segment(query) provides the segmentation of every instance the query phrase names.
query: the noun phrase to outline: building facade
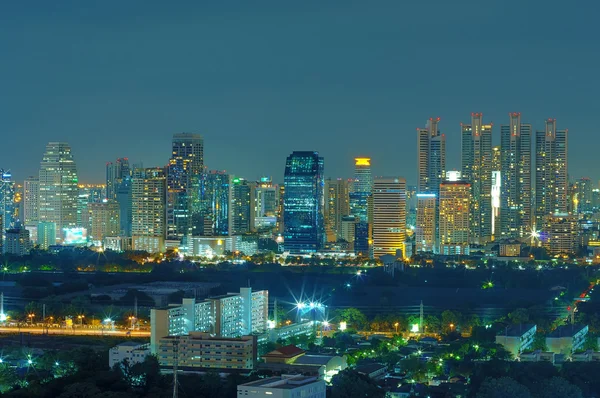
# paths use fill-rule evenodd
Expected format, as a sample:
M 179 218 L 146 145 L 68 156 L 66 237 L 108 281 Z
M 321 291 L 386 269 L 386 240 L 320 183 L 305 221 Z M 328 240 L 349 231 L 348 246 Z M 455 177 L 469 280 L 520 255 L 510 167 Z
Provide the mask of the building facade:
M 565 213 L 555 213 L 547 215 L 543 219 L 542 230 L 540 238 L 549 255 L 568 254 L 575 253 L 579 245 L 579 229 L 578 216 Z
M 120 215 L 120 208 L 118 203 L 114 200 L 107 200 L 102 202 L 90 203 L 88 204 L 88 208 L 90 220 L 89 221 L 90 227 L 89 234 L 91 238 L 98 246 L 102 246 L 103 242 L 106 237 L 110 237 L 119 236 L 121 230 Z
M 25 179 L 23 187 L 23 224 L 27 227 L 36 227 L 39 221 L 38 205 L 39 201 L 39 178 L 31 176 Z
M 237 398 L 250 397 L 269 396 L 275 398 L 295 398 L 299 397 L 306 398 L 326 398 L 326 384 L 324 380 L 320 380 L 316 377 L 312 377 L 300 375 L 284 375 L 282 376 L 272 377 L 238 385 L 237 390 Z
M 311 253 L 319 251 L 323 247 L 325 237 L 324 222 L 324 160 L 317 152 L 305 151 L 296 151 L 287 157 L 284 178 L 285 193 L 284 198 L 284 250 L 294 254 Z
M 327 236 L 327 241 L 334 242 L 342 238 L 341 236 L 342 222 L 343 218 L 350 214 L 350 196 L 350 184 L 348 180 L 337 178 L 339 179 L 327 179 L 325 182 L 325 217 Z
M 32 248 L 32 244 L 30 238 L 30 234 L 28 230 L 24 228 L 19 228 L 17 229 L 10 229 L 6 230 L 5 234 L 4 247 L 3 246 L 4 253 L 9 254 L 20 256 L 28 255 Z
M 403 257 L 406 253 L 405 249 L 406 231 L 406 182 L 404 178 L 398 177 L 383 177 L 374 179 L 372 199 L 373 197 L 373 225 L 372 229 L 373 251 L 373 257 L 378 258 L 384 254 L 397 255 L 398 249 Z
M 416 215 L 415 238 L 416 253 L 425 252 L 437 252 L 436 236 L 437 230 L 436 220 L 437 208 L 437 195 L 433 194 L 417 194 L 417 208 Z
M 165 249 L 166 225 L 165 215 L 166 181 L 164 169 L 160 168 L 148 168 L 135 170 L 132 182 L 132 242 L 133 250 L 142 250 L 151 253 L 163 252 Z
M 470 217 L 471 213 L 470 208 L 472 202 L 471 195 L 471 184 L 464 181 L 445 181 L 440 186 L 439 211 L 439 250 L 440 254 L 450 255 L 469 254 L 470 240 Z
M 417 193 L 433 193 L 438 195 L 440 183 L 445 180 L 446 166 L 446 142 L 445 135 L 440 133 L 438 126 L 440 118 L 430 118 L 427 124 L 426 128 L 417 128 L 417 168 L 418 172 Z

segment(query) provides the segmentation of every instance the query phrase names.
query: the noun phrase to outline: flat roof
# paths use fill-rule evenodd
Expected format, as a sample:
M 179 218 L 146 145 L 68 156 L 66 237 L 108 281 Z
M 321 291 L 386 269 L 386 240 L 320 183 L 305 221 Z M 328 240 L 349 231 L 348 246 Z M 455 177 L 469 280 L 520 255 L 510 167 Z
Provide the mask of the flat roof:
M 336 356 L 322 355 L 307 355 L 309 354 L 297 358 L 294 362 L 294 364 L 307 365 L 326 365 Z
M 587 327 L 587 325 L 576 324 L 572 325 L 566 325 L 560 326 L 550 333 L 547 337 L 553 338 L 568 337 L 572 337 L 576 334 L 580 332 Z
M 297 375 L 290 377 L 274 377 L 263 379 L 258 380 L 251 382 L 239 385 L 238 387 L 259 387 L 277 389 L 293 389 L 298 387 L 304 385 L 312 383 L 321 382 L 316 377 L 308 376 Z

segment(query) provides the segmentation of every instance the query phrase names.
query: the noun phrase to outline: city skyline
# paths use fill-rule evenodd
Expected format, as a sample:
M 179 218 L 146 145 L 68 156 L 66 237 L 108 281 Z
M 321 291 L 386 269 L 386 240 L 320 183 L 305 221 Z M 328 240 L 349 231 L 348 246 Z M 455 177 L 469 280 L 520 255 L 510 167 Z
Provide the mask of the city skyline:
M 568 127 L 572 133 L 570 176 L 588 176 L 597 182 L 600 176 L 586 164 L 595 144 L 595 114 L 600 86 L 594 68 L 598 54 L 588 51 L 595 46 L 594 12 L 582 13 L 576 5 L 556 1 L 523 3 L 510 1 L 481 7 L 475 3 L 400 4 L 386 0 L 377 7 L 357 3 L 306 5 L 312 12 L 276 2 L 230 7 L 221 4 L 168 7 L 156 2 L 104 2 L 94 5 L 51 6 L 42 1 L 35 7 L 14 3 L 2 5 L 0 39 L 6 55 L 0 72 L 7 77 L 0 102 L 3 115 L 0 128 L 11 140 L 2 150 L 3 168 L 11 170 L 18 182 L 35 173 L 46 141 L 69 142 L 75 154 L 82 182 L 103 182 L 103 164 L 123 156 L 152 167 L 167 164 L 172 133 L 183 132 L 202 133 L 206 143 L 205 165 L 252 179 L 271 173 L 275 182 L 284 180 L 280 165 L 293 150 L 317 150 L 327 161 L 326 177 L 352 176 L 352 157 L 371 156 L 374 175 L 403 175 L 412 186 L 417 155 L 412 151 L 397 157 L 398 148 L 413 148 L 415 128 L 423 126 L 427 118 L 441 116 L 440 129 L 447 136 L 448 168 L 460 169 L 460 122 L 466 122 L 472 112 L 482 112 L 487 123 L 494 122 L 494 146 L 499 143 L 497 126 L 504 123 L 508 112 L 521 112 L 524 121 L 541 130 L 547 118 L 557 118 L 559 128 Z M 473 48 L 486 54 L 485 59 L 468 67 Z M 555 21 L 562 29 L 531 29 L 545 21 Z M 500 29 L 489 29 L 490 20 L 507 21 Z M 470 21 L 469 29 L 456 20 Z M 425 19 L 431 29 L 421 29 Z M 231 145 L 246 150 L 232 152 Z

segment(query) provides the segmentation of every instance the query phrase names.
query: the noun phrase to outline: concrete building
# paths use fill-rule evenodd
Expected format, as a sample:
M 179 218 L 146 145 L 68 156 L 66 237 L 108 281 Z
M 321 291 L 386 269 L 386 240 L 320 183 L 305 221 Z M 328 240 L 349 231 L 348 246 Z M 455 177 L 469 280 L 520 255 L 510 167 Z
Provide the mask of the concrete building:
M 334 242 L 342 238 L 342 229 L 343 217 L 350 215 L 350 206 L 349 202 L 350 184 L 348 180 L 337 178 L 339 179 L 327 179 L 325 182 L 325 218 L 327 237 L 328 242 Z
M 398 250 L 405 256 L 406 224 L 406 182 L 404 178 L 398 177 L 381 177 L 375 179 L 372 197 L 373 203 L 373 225 L 372 230 L 373 252 L 373 257 L 378 258 L 385 254 L 395 255 Z
M 112 236 L 108 236 L 104 238 L 103 245 L 104 249 L 118 252 L 122 252 L 132 250 L 132 237 Z
M 358 221 L 356 216 L 346 216 L 342 218 L 341 224 L 341 228 L 339 236 L 339 239 L 343 240 L 349 243 L 349 250 L 354 250 L 354 245 L 356 229 L 356 225 Z
M 238 251 L 248 255 L 252 255 L 258 253 L 258 240 L 253 236 L 240 235 L 236 236 L 223 236 L 201 237 L 192 237 L 187 239 L 187 246 L 182 249 L 187 256 L 198 257 L 206 257 L 210 258 L 223 255 L 227 252 L 234 252 Z
M 325 381 L 317 379 L 316 377 L 309 377 L 301 375 L 281 375 L 283 376 L 272 377 L 238 385 L 237 392 L 237 397 L 260 397 L 267 396 L 275 398 L 326 398 L 326 386 Z
M 49 142 L 47 146 L 39 169 L 39 191 L 38 214 L 40 223 L 55 223 L 55 235 L 57 239 L 62 240 L 65 229 L 77 227 L 77 214 L 78 180 L 76 165 L 69 144 L 62 142 Z
M 29 254 L 32 247 L 32 244 L 30 240 L 30 234 L 28 230 L 24 228 L 18 229 L 10 229 L 6 230 L 5 236 L 6 236 L 3 249 L 5 254 L 11 254 L 19 256 L 23 256 Z
M 56 224 L 53 222 L 40 222 L 37 226 L 37 243 L 41 250 L 47 250 L 51 246 L 56 244 Z
M 107 200 L 102 202 L 88 203 L 90 231 L 90 238 L 96 245 L 101 246 L 106 237 L 114 236 L 118 236 L 121 230 L 120 213 L 120 208 L 118 202 L 111 200 Z
M 152 253 L 164 252 L 165 248 L 166 228 L 165 212 L 166 188 L 166 179 L 164 170 L 160 168 L 135 169 L 132 181 L 132 242 L 133 250 L 140 250 Z
M 437 251 L 436 239 L 437 229 L 436 219 L 437 209 L 437 198 L 435 194 L 416 194 L 417 200 L 415 235 L 416 252 L 433 252 Z
M 143 362 L 150 353 L 149 345 L 146 343 L 132 342 L 125 342 L 111 348 L 109 352 L 109 368 L 113 368 L 115 365 L 120 364 L 125 360 L 131 365 Z
M 502 189 L 501 158 L 501 153 L 500 146 L 494 146 L 492 149 L 492 171 L 491 194 L 491 206 L 492 212 L 491 225 L 492 237 L 494 241 L 501 236 L 501 224 L 500 213 Z
M 268 310 L 268 290 L 252 292 L 252 288 L 241 288 L 239 293 L 232 293 L 222 296 L 209 298 L 198 302 L 193 298 L 184 298 L 181 305 L 175 305 L 164 308 L 151 310 L 151 350 L 155 353 L 160 339 L 165 336 L 181 336 L 196 331 L 209 333 L 222 337 L 237 337 L 246 335 L 263 333 L 267 330 Z
M 502 237 L 521 238 L 525 237 L 530 233 L 532 226 L 532 195 L 531 172 L 532 163 L 531 148 L 532 125 L 521 123 L 521 113 L 509 113 L 510 123 L 506 125 L 501 125 L 501 197 L 500 216 Z
M 491 197 L 492 189 L 492 124 L 483 124 L 483 113 L 471 113 L 471 124 L 461 124 L 462 136 L 462 178 L 471 184 L 471 215 L 470 222 L 472 243 L 483 244 L 491 240 L 493 234 L 492 227 L 492 201 Z
M 252 229 L 255 216 L 253 203 L 256 183 L 248 181 L 242 178 L 235 177 L 231 179 L 230 192 L 230 197 L 231 201 L 230 206 L 230 235 L 240 235 L 249 233 Z
M 560 326 L 550 333 L 546 338 L 546 344 L 549 352 L 553 352 L 556 354 L 563 354 L 567 356 L 571 356 L 576 351 L 582 348 L 585 342 L 589 329 L 587 325 L 566 325 Z
M 165 336 L 160 339 L 156 354 L 161 368 L 172 369 L 176 362 L 179 370 L 186 371 L 221 371 L 225 372 L 238 371 L 250 371 L 255 368 L 257 356 L 257 345 L 256 336 L 242 336 L 234 338 L 217 337 L 208 333 L 196 332 L 191 332 L 187 335 L 177 336 Z
M 579 233 L 578 216 L 565 213 L 556 213 L 545 216 L 543 223 L 541 236 L 542 244 L 550 255 L 566 254 L 573 253 L 577 250 L 579 239 L 578 240 Z
M 516 358 L 524 351 L 530 348 L 534 340 L 537 329 L 537 326 L 533 324 L 520 324 L 507 326 L 503 332 L 496 336 L 496 343 L 500 344 Z
M 418 172 L 417 193 L 433 193 L 438 195 L 440 184 L 446 177 L 446 140 L 445 135 L 440 133 L 438 126 L 440 118 L 429 118 L 426 128 L 417 128 L 417 168 Z
M 23 224 L 26 227 L 36 227 L 39 221 L 39 213 L 38 209 L 39 203 L 39 178 L 31 176 L 25 179 L 23 187 Z
M 470 210 L 471 200 L 471 185 L 463 181 L 445 181 L 440 186 L 439 211 L 439 253 L 446 255 L 469 254 L 470 236 L 470 220 L 471 214 Z
M 499 257 L 520 257 L 522 243 L 515 239 L 506 239 L 499 242 Z

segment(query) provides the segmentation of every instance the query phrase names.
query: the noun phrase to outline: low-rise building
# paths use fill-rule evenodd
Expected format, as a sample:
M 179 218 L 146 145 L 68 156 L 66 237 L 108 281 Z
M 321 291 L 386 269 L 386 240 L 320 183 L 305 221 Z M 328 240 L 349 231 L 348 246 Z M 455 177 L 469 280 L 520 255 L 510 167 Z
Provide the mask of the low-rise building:
M 522 362 L 549 362 L 555 365 L 555 353 L 551 352 L 546 352 L 539 350 L 534 351 L 526 353 L 521 353 L 519 360 Z
M 110 349 L 109 354 L 109 367 L 112 369 L 117 364 L 121 364 L 125 359 L 130 364 L 140 363 L 144 361 L 147 356 L 150 355 L 150 351 L 149 344 L 136 342 L 124 342 Z
M 382 364 L 376 363 L 367 363 L 369 364 L 358 365 L 355 370 L 359 373 L 364 375 L 374 380 L 377 380 L 383 378 L 387 372 L 387 366 Z
M 520 257 L 522 243 L 515 239 L 506 239 L 499 242 L 499 257 Z
M 274 398 L 294 398 L 298 397 L 307 398 L 326 398 L 326 386 L 325 382 L 314 377 L 308 377 L 300 375 L 284 375 L 279 377 L 273 377 L 259 380 L 239 385 L 237 389 L 237 397 L 261 397 L 268 396 Z
M 557 354 L 563 354 L 569 356 L 577 350 L 582 348 L 588 333 L 588 325 L 580 325 L 572 324 L 568 325 L 560 326 L 550 333 L 546 338 L 546 343 L 548 350 Z
M 30 238 L 30 233 L 28 229 L 22 228 L 16 229 L 7 229 L 5 233 L 6 238 L 4 244 L 4 253 L 11 254 L 19 256 L 23 256 L 27 255 L 31 251 L 32 245 Z
M 186 336 L 167 336 L 160 339 L 157 356 L 161 368 L 172 369 L 176 363 L 179 370 L 201 372 L 211 370 L 224 372 L 253 370 L 256 364 L 257 354 L 257 347 L 256 336 L 243 336 L 239 338 L 229 338 L 215 337 L 208 333 L 191 332 Z
M 516 359 L 522 352 L 527 350 L 532 344 L 537 330 L 537 326 L 533 324 L 519 324 L 517 325 L 513 325 L 506 327 L 502 333 L 496 336 L 496 343 L 503 345 L 505 349 L 511 353 Z

